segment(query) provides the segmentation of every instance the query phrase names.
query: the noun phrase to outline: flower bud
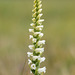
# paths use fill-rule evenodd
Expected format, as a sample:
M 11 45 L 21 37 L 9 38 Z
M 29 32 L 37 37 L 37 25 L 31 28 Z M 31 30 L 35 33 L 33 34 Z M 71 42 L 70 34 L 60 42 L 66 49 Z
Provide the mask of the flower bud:
M 34 18 L 31 20 L 34 22 L 37 20 Z
M 42 4 L 41 4 L 38 6 L 39 10 L 42 6 Z
M 32 62 L 29 58 L 28 61 L 28 65 L 32 63 Z
M 33 56 L 33 53 L 31 52 L 27 52 L 28 56 L 28 57 Z
M 33 38 L 32 41 L 34 43 L 38 40 L 35 38 Z
M 44 14 L 39 14 L 37 18 L 39 18 Z
M 42 9 L 40 9 L 39 8 L 38 13 L 41 13 L 42 11 Z
M 29 32 L 34 32 L 34 29 L 29 29 Z
M 39 1 L 38 4 L 39 5 L 43 2 L 41 1 Z
M 31 35 L 29 35 L 29 39 L 32 39 L 34 37 Z
M 36 12 L 36 6 L 32 11 L 32 12 Z
M 32 23 L 29 25 L 34 27 L 35 25 L 36 24 Z
M 36 11 L 32 16 L 32 17 L 36 17 Z

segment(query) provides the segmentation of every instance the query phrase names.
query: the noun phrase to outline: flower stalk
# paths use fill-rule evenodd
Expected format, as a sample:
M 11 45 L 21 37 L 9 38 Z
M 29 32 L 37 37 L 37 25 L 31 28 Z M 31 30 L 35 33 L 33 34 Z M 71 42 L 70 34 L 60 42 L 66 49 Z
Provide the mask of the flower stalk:
M 42 32 L 43 27 L 42 23 L 44 20 L 45 19 L 41 19 L 41 18 L 43 14 L 41 13 L 42 11 L 42 1 L 40 0 L 34 0 L 34 6 L 33 4 L 34 9 L 32 10 L 33 14 L 32 15 L 32 21 L 34 22 L 29 25 L 33 27 L 32 29 L 29 29 L 29 32 L 32 32 L 32 35 L 29 35 L 29 39 L 31 39 L 33 44 L 31 45 L 29 45 L 29 47 L 31 51 L 32 52 L 27 52 L 29 59 L 28 60 L 28 64 L 30 68 L 31 71 L 29 71 L 35 75 L 44 75 L 42 74 L 46 72 L 46 67 L 40 68 L 40 64 L 45 61 L 45 57 L 42 57 L 42 53 L 44 52 L 44 48 L 43 45 L 45 44 L 45 40 L 41 40 L 41 38 L 42 38 L 44 34 Z

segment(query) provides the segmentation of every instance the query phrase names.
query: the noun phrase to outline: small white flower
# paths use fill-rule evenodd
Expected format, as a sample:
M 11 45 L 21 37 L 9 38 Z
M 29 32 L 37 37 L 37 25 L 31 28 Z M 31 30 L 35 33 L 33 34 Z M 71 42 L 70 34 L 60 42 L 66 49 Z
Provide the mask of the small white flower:
M 40 57 L 41 56 L 34 56 L 32 57 L 33 61 L 34 61 Z
M 40 8 L 42 7 L 42 4 L 41 4 L 37 7 Z
M 37 26 L 36 29 L 38 30 L 42 30 L 43 26 L 44 25 L 39 25 L 41 26 Z
M 40 33 L 39 35 L 40 39 L 44 34 L 42 33 Z
M 34 18 L 31 20 L 34 22 L 37 20 Z
M 36 22 L 39 23 L 39 24 L 43 22 L 44 20 L 45 19 L 41 19 Z
M 35 25 L 36 24 L 32 23 L 29 25 L 34 27 Z
M 34 49 L 34 45 L 30 45 L 28 46 L 32 51 Z
M 35 50 L 37 54 L 39 52 L 40 53 L 44 52 L 44 48 L 36 48 Z
M 31 35 L 29 35 L 29 39 L 32 39 L 34 37 Z
M 28 60 L 28 64 L 31 64 L 32 62 L 29 58 Z
M 43 25 L 39 25 L 41 26 L 37 26 L 36 28 L 43 28 Z
M 34 36 L 36 36 L 42 32 L 34 32 Z
M 43 41 L 38 41 L 37 45 L 38 43 L 38 45 L 45 44 L 45 40 L 41 40 Z
M 41 62 L 40 63 L 45 61 L 46 58 L 44 57 L 42 57 L 40 58 L 37 59 Z
M 35 38 L 33 38 L 32 41 L 34 43 L 38 40 Z
M 39 18 L 44 14 L 39 14 L 38 17 Z
M 39 8 L 38 13 L 41 13 L 42 11 L 42 9 L 40 9 Z
M 36 65 L 34 64 L 32 64 L 31 67 L 31 69 L 35 70 L 36 69 Z
M 31 52 L 27 52 L 28 56 L 28 57 L 33 56 L 33 53 Z
M 39 75 L 40 74 L 44 72 L 45 73 L 46 71 L 46 67 L 42 67 L 44 68 L 39 68 L 38 71 Z
M 29 32 L 34 32 L 34 29 L 29 29 Z
M 41 31 L 42 29 L 43 28 L 38 28 L 36 29 Z

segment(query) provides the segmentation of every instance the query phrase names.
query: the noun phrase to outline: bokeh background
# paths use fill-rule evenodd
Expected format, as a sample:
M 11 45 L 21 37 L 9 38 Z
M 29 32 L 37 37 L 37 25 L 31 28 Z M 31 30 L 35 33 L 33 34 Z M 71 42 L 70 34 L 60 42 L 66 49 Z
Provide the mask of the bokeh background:
M 47 67 L 47 71 L 45 75 L 75 75 L 75 1 L 73 0 L 43 0 L 43 14 L 44 14 L 42 18 L 46 19 L 45 20 L 44 24 L 43 22 L 44 28 L 43 30 L 44 36 L 45 37 L 41 38 L 46 40 L 45 51 L 43 55 L 44 56 L 46 57 L 46 61 L 45 62 L 41 64 L 41 67 L 45 65 Z M 32 43 L 31 42 L 29 39 L 29 34 L 28 29 L 31 28 L 30 25 L 31 22 L 32 24 L 31 18 L 32 20 L 32 12 L 31 12 L 33 8 L 33 0 L 0 0 L 0 75 L 32 75 L 29 73 L 29 69 L 27 63 L 27 57 L 26 52 L 29 51 L 28 45 Z

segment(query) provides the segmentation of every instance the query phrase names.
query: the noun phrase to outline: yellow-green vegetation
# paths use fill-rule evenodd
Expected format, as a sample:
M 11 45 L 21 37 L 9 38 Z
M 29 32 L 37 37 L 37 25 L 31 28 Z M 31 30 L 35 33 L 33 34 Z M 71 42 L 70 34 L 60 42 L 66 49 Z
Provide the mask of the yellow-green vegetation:
M 43 33 L 45 34 L 43 38 L 41 38 L 46 40 L 46 42 L 44 56 L 46 57 L 46 61 L 42 64 L 42 66 L 45 65 L 47 66 L 47 73 L 44 75 L 75 75 L 75 2 L 71 0 L 52 0 L 54 1 L 48 0 L 43 0 L 43 11 L 44 15 L 43 18 L 45 19 Z M 0 1 L 0 75 L 20 75 L 20 74 L 22 71 L 25 60 L 25 59 L 27 60 L 26 56 L 25 56 L 27 51 L 29 50 L 28 46 L 31 42 L 30 41 L 28 38 L 30 33 L 29 34 L 28 30 L 30 27 L 31 20 L 32 16 L 31 12 L 33 8 L 32 9 L 33 1 L 34 0 L 24 0 L 20 1 L 16 0 L 18 1 Z M 28 68 L 27 63 L 23 72 L 24 72 L 24 75 L 30 75 L 29 72 L 30 72 Z

